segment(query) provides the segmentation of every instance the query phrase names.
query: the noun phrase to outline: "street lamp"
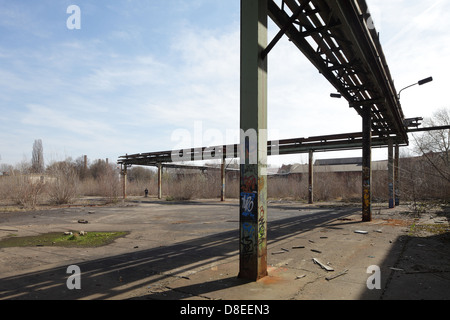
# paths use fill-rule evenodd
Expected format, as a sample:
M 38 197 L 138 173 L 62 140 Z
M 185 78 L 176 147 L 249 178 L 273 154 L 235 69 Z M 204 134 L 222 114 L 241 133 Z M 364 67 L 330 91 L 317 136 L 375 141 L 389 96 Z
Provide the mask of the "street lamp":
M 428 78 L 423 79 L 419 81 L 418 82 L 408 86 L 400 90 L 398 94 L 398 98 L 400 99 L 400 95 L 402 91 L 413 86 L 418 85 L 420 86 L 430 82 L 434 80 L 433 79 L 432 77 L 428 77 Z

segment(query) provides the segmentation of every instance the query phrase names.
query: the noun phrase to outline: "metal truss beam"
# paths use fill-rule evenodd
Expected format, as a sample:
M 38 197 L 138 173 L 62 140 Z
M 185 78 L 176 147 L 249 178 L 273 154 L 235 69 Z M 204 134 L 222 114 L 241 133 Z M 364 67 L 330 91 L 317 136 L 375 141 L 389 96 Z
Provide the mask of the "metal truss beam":
M 267 141 L 268 156 L 307 153 L 311 150 L 315 152 L 340 151 L 362 149 L 363 144 L 362 133 L 347 133 L 345 134 L 340 134 L 319 136 L 304 138 L 285 139 L 276 141 Z M 171 163 L 203 160 L 219 160 L 223 158 L 240 158 L 240 144 L 210 147 L 194 148 L 137 154 L 127 155 L 119 157 L 118 163 L 124 165 L 156 166 L 160 163 Z M 372 146 L 383 148 L 388 146 L 388 137 L 372 137 Z M 393 138 L 394 142 L 405 147 L 407 145 L 401 143 L 400 139 Z M 182 160 L 178 161 L 179 157 L 172 157 L 172 155 L 178 155 L 183 154 Z
M 328 0 L 282 0 L 281 8 L 274 0 L 269 0 L 269 16 L 290 40 L 310 61 L 319 71 L 338 91 L 362 117 L 364 106 L 369 105 L 372 118 L 371 128 L 376 135 L 388 136 L 393 134 L 398 136 L 402 143 L 408 144 L 407 130 L 403 124 L 404 116 L 376 30 L 369 20 L 368 8 L 365 0 L 348 0 L 344 1 Z M 296 19 L 292 22 L 295 15 Z
M 421 132 L 429 131 L 446 130 L 450 130 L 450 125 L 446 125 L 444 126 L 426 127 L 422 128 L 410 129 L 408 129 L 408 133 Z
M 168 163 L 164 163 L 166 164 L 163 164 L 163 168 L 176 169 L 185 170 L 189 170 L 210 171 L 223 171 L 221 170 L 228 171 L 232 171 L 236 172 L 240 170 L 233 168 L 228 168 L 225 166 L 223 170 L 222 167 L 207 166 L 189 165 L 183 164 L 181 165 Z

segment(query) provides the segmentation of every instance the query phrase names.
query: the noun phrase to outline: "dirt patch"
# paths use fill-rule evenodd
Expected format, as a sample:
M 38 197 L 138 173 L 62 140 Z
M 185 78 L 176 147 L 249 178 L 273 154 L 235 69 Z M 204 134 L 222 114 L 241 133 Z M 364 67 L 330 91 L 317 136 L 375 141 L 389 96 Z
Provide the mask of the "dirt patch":
M 393 219 L 383 219 L 383 225 L 394 226 L 407 227 L 411 225 L 414 222 L 409 220 Z
M 267 276 L 260 279 L 259 282 L 264 284 L 265 285 L 270 285 L 277 284 L 281 283 L 285 281 L 285 279 L 283 279 L 281 275 L 282 273 L 287 271 L 287 268 L 272 267 L 268 267 L 268 274 Z
M 183 220 L 179 220 L 181 221 L 175 221 L 170 224 L 184 224 L 191 223 L 191 221 Z

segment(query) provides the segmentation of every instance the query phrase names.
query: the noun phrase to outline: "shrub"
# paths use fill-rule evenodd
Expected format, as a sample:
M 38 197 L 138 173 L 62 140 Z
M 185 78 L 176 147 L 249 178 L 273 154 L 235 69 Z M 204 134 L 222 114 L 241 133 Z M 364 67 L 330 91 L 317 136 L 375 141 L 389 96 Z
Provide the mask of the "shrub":
M 51 180 L 48 184 L 48 193 L 50 202 L 57 204 L 67 204 L 72 202 L 76 198 L 79 185 L 79 179 L 76 171 L 74 167 L 67 162 L 60 162 L 53 166 L 52 166 L 49 172 L 51 176 Z

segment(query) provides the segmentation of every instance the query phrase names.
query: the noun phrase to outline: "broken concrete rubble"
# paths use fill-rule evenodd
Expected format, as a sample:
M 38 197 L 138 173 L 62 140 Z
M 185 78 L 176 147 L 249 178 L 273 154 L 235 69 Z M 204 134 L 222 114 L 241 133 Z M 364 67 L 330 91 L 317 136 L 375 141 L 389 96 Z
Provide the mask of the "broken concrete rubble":
M 319 265 L 319 266 L 327 271 L 334 271 L 334 269 L 333 268 L 329 266 L 324 264 L 317 259 L 315 258 L 313 258 L 313 262 Z

